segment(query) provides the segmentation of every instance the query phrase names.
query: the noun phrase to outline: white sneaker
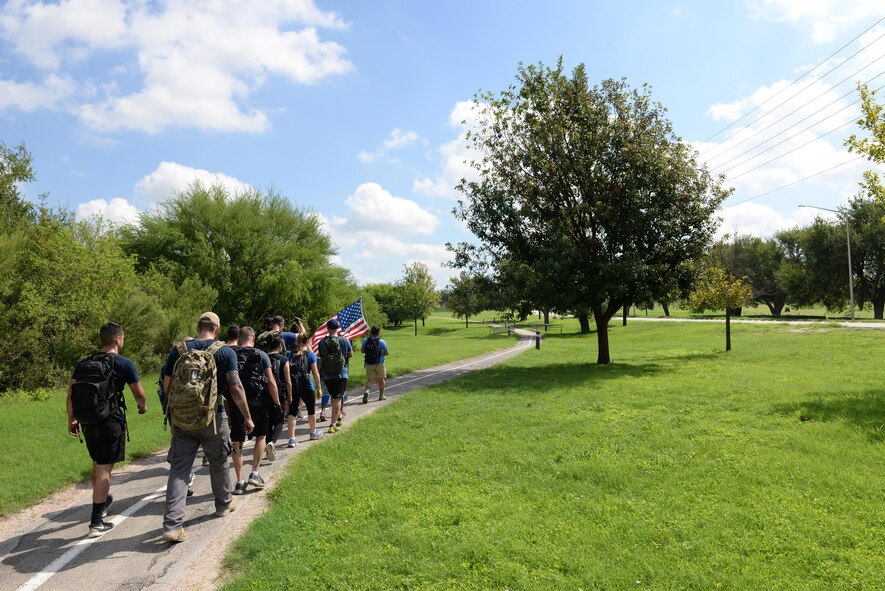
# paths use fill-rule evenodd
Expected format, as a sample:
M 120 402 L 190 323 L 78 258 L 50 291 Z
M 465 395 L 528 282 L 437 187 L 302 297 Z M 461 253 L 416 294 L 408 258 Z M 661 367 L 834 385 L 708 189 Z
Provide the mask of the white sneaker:
M 298 445 L 298 441 L 294 438 L 289 438 L 287 447 L 289 448 L 293 448 L 297 446 Z
M 271 442 L 266 444 L 266 459 L 269 463 L 275 461 L 276 457 L 275 447 L 273 442 Z

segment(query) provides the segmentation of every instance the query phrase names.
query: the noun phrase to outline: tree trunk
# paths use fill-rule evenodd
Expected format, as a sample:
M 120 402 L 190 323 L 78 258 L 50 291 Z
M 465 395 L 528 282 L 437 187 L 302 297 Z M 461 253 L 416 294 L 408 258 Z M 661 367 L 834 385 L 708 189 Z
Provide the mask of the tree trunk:
M 587 313 L 582 313 L 578 315 L 580 326 L 580 330 L 581 334 L 590 334 L 590 326 L 589 317 Z
M 874 319 L 883 320 L 883 311 L 885 311 L 885 301 L 880 301 L 878 302 L 873 302 L 874 315 Z
M 417 336 L 418 334 L 417 327 L 418 323 L 418 319 L 419 318 L 415 317 L 414 322 L 414 335 Z
M 731 351 L 730 325 L 730 320 L 731 314 L 727 309 L 726 311 L 726 351 Z
M 466 315 L 465 313 L 465 328 L 469 328 L 469 315 Z
M 666 318 L 670 316 L 669 306 L 669 302 L 660 302 Z
M 550 321 L 550 311 L 546 309 L 543 313 L 543 320 L 545 325 L 549 325 Z
M 622 319 L 622 326 L 627 326 L 627 322 L 630 304 L 626 304 L 623 308 Z
M 541 317 L 541 312 L 539 309 L 538 314 L 538 318 L 540 321 Z
M 605 314 L 600 308 L 594 310 L 594 317 L 597 329 L 598 343 L 598 351 L 597 364 L 610 364 L 611 360 L 610 355 L 607 327 L 609 318 L 605 318 Z
M 422 327 L 426 326 L 425 325 L 425 317 L 423 316 L 421 317 Z
M 772 316 L 773 317 L 781 317 L 783 309 L 785 305 L 783 302 L 766 302 Z

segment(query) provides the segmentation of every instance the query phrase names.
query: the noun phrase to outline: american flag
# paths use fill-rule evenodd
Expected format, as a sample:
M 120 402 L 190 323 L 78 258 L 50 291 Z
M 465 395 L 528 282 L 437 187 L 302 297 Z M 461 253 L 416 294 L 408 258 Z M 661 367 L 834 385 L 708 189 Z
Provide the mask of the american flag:
M 353 340 L 368 333 L 369 327 L 364 317 L 360 298 L 352 304 L 346 307 L 330 318 L 338 321 L 340 325 L 339 334 L 349 340 Z M 327 320 L 316 330 L 311 339 L 310 345 L 311 349 L 314 353 L 318 353 L 318 345 L 323 338 L 328 335 Z

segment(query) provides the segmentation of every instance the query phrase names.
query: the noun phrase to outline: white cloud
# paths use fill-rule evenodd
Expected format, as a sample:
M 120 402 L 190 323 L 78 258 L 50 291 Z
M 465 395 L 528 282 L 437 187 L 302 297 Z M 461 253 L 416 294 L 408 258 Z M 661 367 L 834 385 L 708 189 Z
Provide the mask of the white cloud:
M 0 9 L 0 35 L 36 67 L 58 72 L 74 61 L 85 61 L 98 52 L 135 53 L 143 79 L 142 88 L 126 95 L 111 84 L 104 85 L 106 95 L 97 101 L 87 96 L 75 112 L 90 128 L 101 130 L 134 129 L 154 133 L 168 127 L 191 127 L 223 131 L 262 132 L 270 126 L 266 112 L 247 105 L 249 97 L 272 74 L 300 84 L 312 84 L 330 75 L 346 73 L 353 68 L 340 44 L 321 40 L 315 27 L 340 28 L 346 26 L 335 13 L 318 10 L 312 0 L 269 0 L 261 1 L 169 0 L 161 4 L 137 1 L 105 0 L 64 0 L 56 5 L 32 0 L 13 0 Z M 303 27 L 293 31 L 291 24 Z
M 364 162 L 371 162 L 383 157 L 390 151 L 402 149 L 420 142 L 426 144 L 426 141 L 416 132 L 412 130 L 402 132 L 399 128 L 395 128 L 387 139 L 374 151 L 361 151 L 358 155 L 359 159 Z
M 817 43 L 826 43 L 832 41 L 841 33 L 863 23 L 882 16 L 882 0 L 746 0 L 751 17 L 761 19 L 807 25 L 811 27 L 813 40 Z
M 357 188 L 353 195 L 349 196 L 345 202 L 349 210 L 346 218 L 331 220 L 331 225 L 335 227 L 337 232 L 353 233 L 366 232 L 389 233 L 397 235 L 406 234 L 432 234 L 440 222 L 438 218 L 413 201 L 393 195 L 377 183 L 364 183 Z
M 0 80 L 0 111 L 12 108 L 28 113 L 40 109 L 57 107 L 66 99 L 72 95 L 75 89 L 75 85 L 69 77 L 61 77 L 55 74 L 48 74 L 39 83 L 29 82 L 17 82 L 10 80 Z
M 416 178 L 413 183 L 413 190 L 421 194 L 457 199 L 461 195 L 455 188 L 462 179 L 474 180 L 478 178 L 478 172 L 470 165 L 470 161 L 477 161 L 481 159 L 480 154 L 472 147 L 472 143 L 467 137 L 467 132 L 475 127 L 480 115 L 472 101 L 459 101 L 454 106 L 449 116 L 449 126 L 460 130 L 457 138 L 440 146 L 439 150 L 442 162 L 442 173 L 434 178 L 422 177 Z
M 253 189 L 250 185 L 231 176 L 218 172 L 213 172 L 203 169 L 192 168 L 178 163 L 163 161 L 155 170 L 144 177 L 135 184 L 133 196 L 149 205 L 155 204 L 168 199 L 178 193 L 186 190 L 195 182 L 199 182 L 205 186 L 219 184 L 225 187 L 233 194 L 238 194 Z
M 95 216 L 100 216 L 105 220 L 120 224 L 129 224 L 138 222 L 140 212 L 138 208 L 131 204 L 126 199 L 120 198 L 114 198 L 109 201 L 102 199 L 96 199 L 79 205 L 77 209 L 76 217 L 83 219 L 89 218 Z
M 744 236 L 749 235 L 765 238 L 770 237 L 782 230 L 797 227 L 803 227 L 812 223 L 816 217 L 821 217 L 831 220 L 836 219 L 837 215 L 831 212 L 810 208 L 797 208 L 789 214 L 785 214 L 767 205 L 749 202 L 724 208 L 718 212 L 723 221 L 717 233 L 717 238 L 721 238 L 726 234 L 733 236 L 740 235 Z

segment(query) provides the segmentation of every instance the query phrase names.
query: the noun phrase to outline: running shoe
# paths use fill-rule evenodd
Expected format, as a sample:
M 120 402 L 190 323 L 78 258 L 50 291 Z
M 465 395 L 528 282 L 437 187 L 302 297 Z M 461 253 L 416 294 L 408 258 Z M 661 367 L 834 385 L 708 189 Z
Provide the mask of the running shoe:
M 245 493 L 247 485 L 246 481 L 240 481 L 236 483 L 234 488 L 232 492 L 233 495 L 241 495 Z
M 298 445 L 298 441 L 294 438 L 290 438 L 288 441 L 287 447 L 289 448 L 293 448 L 297 446 Z
M 324 422 L 328 420 L 328 418 L 323 414 L 322 413 L 318 419 L 317 418 L 318 422 Z
M 342 427 L 343 425 L 343 421 L 342 417 L 339 417 L 335 424 L 336 427 Z
M 368 403 L 369 397 L 369 391 L 367 390 L 363 393 L 362 402 L 364 405 Z
M 263 489 L 265 486 L 265 482 L 263 478 L 258 473 L 254 472 L 249 475 L 248 484 L 258 489 Z
M 275 446 L 273 442 L 269 442 L 266 446 L 266 459 L 269 463 L 275 461 L 276 457 Z
M 314 441 L 320 439 L 324 434 L 325 433 L 321 430 L 317 429 L 309 435 L 309 440 Z
M 333 425 L 329 427 L 328 432 L 331 434 L 338 432 L 339 428 Z
M 111 505 L 113 502 L 113 496 L 109 494 L 107 497 L 104 508 L 103 509 L 101 517 L 104 518 L 108 516 L 109 509 Z
M 114 528 L 114 523 L 101 521 L 96 524 L 90 524 L 89 528 L 88 537 L 91 538 L 96 538 L 101 536 L 110 531 Z

